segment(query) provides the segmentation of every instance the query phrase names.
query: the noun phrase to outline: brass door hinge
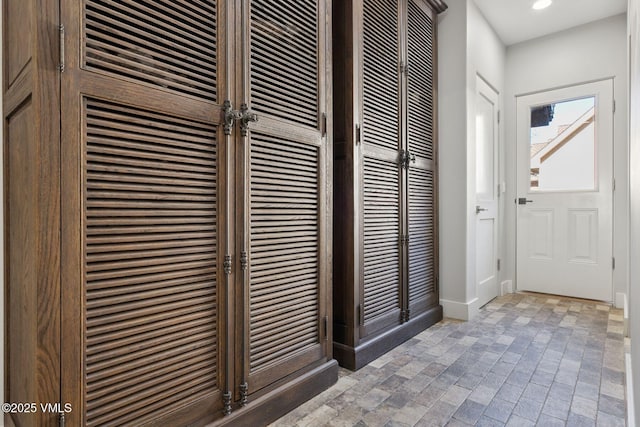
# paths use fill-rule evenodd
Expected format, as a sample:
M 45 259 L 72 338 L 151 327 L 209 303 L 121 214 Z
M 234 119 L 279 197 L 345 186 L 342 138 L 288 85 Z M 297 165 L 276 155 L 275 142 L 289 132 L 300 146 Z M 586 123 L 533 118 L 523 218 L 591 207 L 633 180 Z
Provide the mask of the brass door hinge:
M 63 24 L 59 25 L 59 64 L 58 68 L 61 73 L 65 71 L 65 28 Z

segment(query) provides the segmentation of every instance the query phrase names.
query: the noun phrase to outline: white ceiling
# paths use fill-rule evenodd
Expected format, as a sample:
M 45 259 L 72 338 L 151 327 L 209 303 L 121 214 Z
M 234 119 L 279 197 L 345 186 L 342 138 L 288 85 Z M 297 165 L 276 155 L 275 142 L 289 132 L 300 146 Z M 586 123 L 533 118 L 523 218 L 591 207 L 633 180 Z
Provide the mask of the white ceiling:
M 530 8 L 535 0 L 474 0 L 484 16 L 492 26 L 505 44 L 509 45 L 535 38 L 625 12 L 627 7 L 627 0 L 554 0 L 551 6 L 543 10 L 534 10 Z

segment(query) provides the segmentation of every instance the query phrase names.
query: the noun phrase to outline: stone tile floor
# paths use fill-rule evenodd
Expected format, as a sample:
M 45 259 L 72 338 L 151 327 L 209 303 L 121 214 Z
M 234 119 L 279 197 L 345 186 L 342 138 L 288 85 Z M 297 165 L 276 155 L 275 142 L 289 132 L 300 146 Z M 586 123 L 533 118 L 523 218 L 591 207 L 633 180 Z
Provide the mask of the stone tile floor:
M 601 303 L 537 294 L 519 293 L 499 297 L 483 308 L 472 322 L 463 322 L 446 319 L 374 361 L 355 373 L 342 369 L 337 384 L 273 423 L 272 427 L 293 426 L 496 426 L 625 426 L 625 413 L 623 311 Z

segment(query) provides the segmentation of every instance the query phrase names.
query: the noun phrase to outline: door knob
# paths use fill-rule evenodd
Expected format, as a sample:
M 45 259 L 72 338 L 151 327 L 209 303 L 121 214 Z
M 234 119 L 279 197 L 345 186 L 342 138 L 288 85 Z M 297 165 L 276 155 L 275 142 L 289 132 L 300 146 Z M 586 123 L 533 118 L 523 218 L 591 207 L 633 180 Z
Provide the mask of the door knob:
M 489 209 L 483 208 L 481 208 L 478 204 L 476 207 L 476 214 L 478 214 L 483 211 L 487 211 Z
M 523 205 L 525 205 L 527 203 L 532 203 L 533 201 L 534 200 L 529 200 L 525 198 L 518 198 L 518 204 Z

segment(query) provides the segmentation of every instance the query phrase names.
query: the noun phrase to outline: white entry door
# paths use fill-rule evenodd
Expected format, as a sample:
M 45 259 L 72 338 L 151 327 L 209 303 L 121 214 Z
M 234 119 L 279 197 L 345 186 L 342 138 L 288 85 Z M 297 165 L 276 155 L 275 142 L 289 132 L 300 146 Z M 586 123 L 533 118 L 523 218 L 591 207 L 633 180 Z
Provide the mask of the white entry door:
M 498 249 L 498 199 L 499 195 L 498 182 L 498 113 L 498 94 L 478 75 L 476 87 L 476 137 L 475 141 L 476 151 L 476 204 L 475 208 L 476 218 L 476 291 L 481 306 L 486 304 L 498 295 L 498 271 L 497 267 Z
M 517 289 L 606 301 L 612 301 L 612 223 L 613 177 L 612 164 L 613 142 L 613 83 L 610 79 L 597 82 L 518 97 L 517 106 Z

